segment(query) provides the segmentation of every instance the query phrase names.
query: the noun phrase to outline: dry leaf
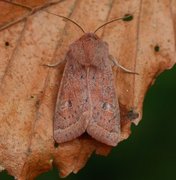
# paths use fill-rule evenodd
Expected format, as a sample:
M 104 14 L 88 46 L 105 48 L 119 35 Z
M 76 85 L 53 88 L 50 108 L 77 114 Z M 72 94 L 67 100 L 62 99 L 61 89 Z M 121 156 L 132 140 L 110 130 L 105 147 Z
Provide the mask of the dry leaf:
M 47 11 L 68 17 L 78 22 L 87 32 L 95 30 L 95 28 L 103 23 L 116 17 L 121 17 L 127 14 L 133 14 L 133 20 L 128 22 L 120 21 L 109 24 L 103 29 L 99 31 L 98 35 L 104 39 L 109 44 L 110 54 L 117 58 L 121 65 L 129 69 L 133 69 L 140 74 L 138 75 L 127 74 L 120 70 L 115 74 L 122 121 L 121 120 L 122 128 L 121 140 L 125 139 L 129 136 L 131 123 L 138 123 L 142 116 L 142 104 L 147 90 L 161 72 L 172 67 L 176 63 L 175 54 L 175 30 L 176 2 L 165 0 L 161 1 L 155 0 L 132 1 L 114 0 L 109 0 L 95 1 L 89 0 L 85 1 L 81 0 L 51 0 L 34 0 L 30 1 L 20 0 L 12 1 L 0 1 L 0 49 L 1 53 L 0 70 L 0 140 L 0 169 L 5 169 L 12 175 L 20 180 L 26 179 L 30 180 L 34 179 L 37 175 L 50 169 L 54 163 L 59 169 L 61 175 L 66 176 L 72 172 L 76 173 L 84 166 L 88 159 L 95 150 L 96 154 L 107 155 L 111 148 L 94 140 L 87 135 L 82 136 L 73 141 L 61 144 L 57 148 L 54 144 L 53 135 L 53 115 L 55 107 L 55 103 L 64 65 L 54 69 L 47 68 L 41 65 L 63 60 L 70 44 L 82 35 L 79 29 L 73 24 L 45 11 Z

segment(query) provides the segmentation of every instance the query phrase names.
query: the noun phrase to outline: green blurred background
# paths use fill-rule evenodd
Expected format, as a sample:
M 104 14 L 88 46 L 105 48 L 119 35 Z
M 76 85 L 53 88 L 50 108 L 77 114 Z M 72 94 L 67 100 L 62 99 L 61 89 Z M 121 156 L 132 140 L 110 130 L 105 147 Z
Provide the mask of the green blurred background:
M 132 125 L 132 134 L 127 140 L 122 142 L 115 148 L 111 152 L 108 157 L 104 157 L 95 155 L 92 156 L 85 167 L 76 175 L 72 174 L 64 179 L 67 180 L 97 179 L 126 180 L 176 180 L 176 67 L 169 71 L 166 71 L 159 76 L 153 86 L 149 90 L 145 99 L 143 113 L 143 118 L 138 126 Z M 53 169 L 52 171 L 40 175 L 36 180 L 47 180 L 49 179 L 56 180 L 60 179 L 57 170 Z M 10 176 L 5 172 L 1 172 L 0 175 L 0 180 L 13 180 L 14 178 Z

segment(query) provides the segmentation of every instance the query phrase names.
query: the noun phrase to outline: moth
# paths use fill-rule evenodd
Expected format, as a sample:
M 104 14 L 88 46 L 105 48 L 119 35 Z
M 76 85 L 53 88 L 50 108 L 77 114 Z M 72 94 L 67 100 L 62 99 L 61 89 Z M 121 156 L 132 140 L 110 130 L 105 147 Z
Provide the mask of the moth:
M 57 98 L 54 117 L 54 138 L 57 143 L 61 143 L 70 141 L 80 136 L 84 133 L 87 132 L 90 136 L 98 141 L 111 146 L 116 146 L 120 139 L 120 114 L 118 101 L 112 68 L 112 59 L 109 53 L 108 44 L 105 42 L 95 34 L 99 29 L 107 24 L 122 18 L 112 20 L 102 25 L 95 30 L 94 33 L 87 33 L 74 21 L 64 17 L 78 26 L 85 34 L 71 44 L 65 58 L 66 63 Z M 135 73 L 126 69 L 119 65 L 119 66 L 128 72 Z M 56 65 L 48 65 L 52 67 Z

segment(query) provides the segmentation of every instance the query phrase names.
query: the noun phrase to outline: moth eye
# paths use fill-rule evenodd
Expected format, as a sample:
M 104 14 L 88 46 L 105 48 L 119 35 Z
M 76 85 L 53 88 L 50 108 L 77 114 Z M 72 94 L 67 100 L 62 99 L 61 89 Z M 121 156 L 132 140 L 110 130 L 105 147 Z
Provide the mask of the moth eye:
M 102 108 L 103 110 L 108 111 L 112 111 L 114 109 L 112 104 L 110 104 L 106 102 L 104 104 L 103 102 Z
M 84 76 L 82 75 L 79 77 L 82 79 L 84 79 Z

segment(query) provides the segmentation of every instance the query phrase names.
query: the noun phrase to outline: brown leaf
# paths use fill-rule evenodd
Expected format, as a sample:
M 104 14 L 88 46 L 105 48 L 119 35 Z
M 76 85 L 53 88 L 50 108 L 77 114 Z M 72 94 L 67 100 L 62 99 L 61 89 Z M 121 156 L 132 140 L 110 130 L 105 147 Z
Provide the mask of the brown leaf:
M 128 22 L 120 21 L 109 24 L 103 29 L 98 32 L 99 36 L 108 42 L 111 55 L 117 58 L 120 64 L 129 69 L 133 69 L 140 74 L 138 75 L 127 74 L 120 70 L 114 72 L 119 100 L 121 113 L 121 121 L 122 129 L 121 140 L 125 139 L 129 136 L 131 123 L 138 123 L 142 116 L 142 104 L 147 90 L 161 72 L 172 67 L 175 63 L 175 31 L 174 23 L 176 15 L 176 3 L 165 0 L 161 1 L 153 0 L 134 1 L 112 0 L 93 1 L 89 0 L 85 1 L 81 0 L 61 0 L 55 1 L 39 0 L 28 1 L 23 0 L 17 1 L 0 1 L 0 45 L 1 49 L 0 78 L 1 83 L 0 92 L 0 169 L 4 168 L 12 175 L 20 180 L 27 179 L 34 179 L 37 175 L 50 169 L 54 163 L 59 169 L 61 175 L 66 176 L 72 172 L 77 173 L 86 163 L 88 159 L 94 151 L 98 154 L 107 155 L 111 148 L 94 140 L 86 134 L 70 142 L 61 144 L 57 147 L 54 146 L 53 133 L 53 115 L 55 107 L 55 103 L 64 65 L 54 70 L 40 65 L 44 64 L 57 62 L 63 60 L 70 44 L 82 35 L 79 29 L 73 24 L 47 12 L 46 10 L 50 12 L 68 17 L 78 22 L 87 32 L 95 30 L 95 28 L 103 23 L 116 17 L 121 17 L 127 14 L 133 14 L 133 20 Z

